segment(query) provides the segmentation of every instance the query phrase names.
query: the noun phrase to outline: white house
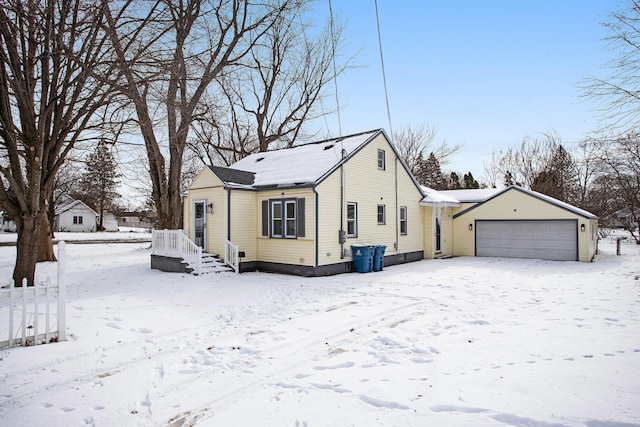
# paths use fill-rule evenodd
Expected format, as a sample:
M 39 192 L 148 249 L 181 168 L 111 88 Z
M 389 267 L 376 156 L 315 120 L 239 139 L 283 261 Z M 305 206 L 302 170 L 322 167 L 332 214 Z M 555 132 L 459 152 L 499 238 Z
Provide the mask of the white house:
M 61 232 L 95 232 L 97 229 L 97 221 L 98 213 L 83 202 L 79 200 L 72 200 L 62 205 L 55 209 L 54 231 Z

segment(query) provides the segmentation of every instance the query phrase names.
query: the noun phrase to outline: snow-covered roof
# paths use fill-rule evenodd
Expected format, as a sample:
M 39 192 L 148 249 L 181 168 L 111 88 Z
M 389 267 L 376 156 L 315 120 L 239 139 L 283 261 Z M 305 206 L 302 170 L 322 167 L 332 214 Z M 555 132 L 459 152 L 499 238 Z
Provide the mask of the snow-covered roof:
M 439 191 L 424 186 L 420 186 L 425 196 L 419 203 L 422 206 L 429 206 L 452 207 L 460 207 L 460 201 L 451 196 Z
M 483 189 L 471 189 L 449 190 L 441 190 L 440 193 L 447 196 L 452 198 L 462 203 L 475 203 L 482 202 L 488 199 L 505 190 L 505 188 L 485 188 Z
M 370 131 L 349 136 L 301 145 L 290 148 L 257 153 L 245 157 L 231 166 L 233 170 L 254 173 L 254 180 L 252 184 L 235 183 L 239 185 L 246 185 L 253 188 L 298 186 L 311 185 L 315 184 L 339 166 L 340 162 L 359 150 L 365 144 L 382 132 L 380 129 Z M 344 156 L 340 153 L 344 149 Z

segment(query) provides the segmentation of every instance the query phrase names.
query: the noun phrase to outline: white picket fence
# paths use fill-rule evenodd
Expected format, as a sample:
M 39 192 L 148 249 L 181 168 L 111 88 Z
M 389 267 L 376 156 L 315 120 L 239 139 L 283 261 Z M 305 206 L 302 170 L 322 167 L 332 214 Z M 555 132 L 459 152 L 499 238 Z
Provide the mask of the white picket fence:
M 58 242 L 57 284 L 53 286 L 49 277 L 44 283 L 41 283 L 27 287 L 25 281 L 22 287 L 15 287 L 13 281 L 7 286 L 0 288 L 0 348 L 35 345 L 66 340 L 66 242 Z M 51 319 L 55 317 L 55 321 Z

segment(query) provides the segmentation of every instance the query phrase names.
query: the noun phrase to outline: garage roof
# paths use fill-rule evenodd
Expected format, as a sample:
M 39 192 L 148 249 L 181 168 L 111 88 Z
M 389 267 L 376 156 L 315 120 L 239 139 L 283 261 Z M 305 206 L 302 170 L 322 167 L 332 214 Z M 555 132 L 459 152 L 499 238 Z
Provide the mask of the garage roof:
M 472 201 L 472 192 L 478 192 L 477 204 L 474 205 L 454 215 L 454 219 L 460 216 L 509 191 L 519 191 L 545 202 L 574 213 L 579 216 L 589 219 L 597 219 L 597 216 L 589 212 L 576 207 L 568 203 L 559 200 L 547 195 L 517 186 L 511 186 L 506 188 L 500 189 L 461 190 L 455 190 L 460 191 L 469 192 L 469 196 L 466 201 Z M 486 196 L 491 192 L 479 193 L 487 190 L 493 190 L 493 195 Z M 443 193 L 451 193 L 446 191 Z

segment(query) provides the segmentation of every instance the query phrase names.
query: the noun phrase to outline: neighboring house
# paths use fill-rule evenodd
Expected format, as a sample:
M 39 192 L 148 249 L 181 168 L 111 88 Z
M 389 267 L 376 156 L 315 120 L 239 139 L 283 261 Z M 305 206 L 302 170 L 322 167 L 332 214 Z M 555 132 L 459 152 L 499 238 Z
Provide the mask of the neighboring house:
M 469 190 L 454 192 L 430 190 L 419 185 L 381 129 L 359 134 L 285 149 L 252 154 L 229 167 L 205 167 L 193 182 L 184 201 L 184 229 L 188 236 L 206 252 L 224 254 L 225 239 L 235 243 L 243 254 L 241 271 L 262 270 L 313 276 L 353 271 L 351 246 L 357 244 L 386 245 L 385 264 L 389 265 L 429 258 L 456 256 L 510 256 L 589 261 L 594 257 L 597 234 L 597 218 L 593 215 L 544 195 L 516 187 L 503 189 Z M 516 246 L 535 247 L 545 245 L 543 250 L 517 251 Z
M 0 212 L 0 230 L 7 232 L 15 232 L 17 231 L 17 227 L 15 221 L 11 219 L 8 219 L 6 214 L 4 213 L 6 212 Z
M 622 209 L 617 211 L 605 218 L 604 217 L 603 223 L 606 227 L 611 228 L 622 228 L 629 229 L 634 232 L 638 225 L 633 221 L 633 218 L 640 218 L 640 210 L 635 210 L 633 216 L 631 213 L 631 209 Z
M 150 213 L 145 211 L 137 212 L 132 212 L 124 211 L 116 214 L 117 220 L 117 225 L 120 227 L 125 227 L 140 228 L 149 229 L 153 228 L 154 223 L 155 219 Z
M 55 211 L 54 226 L 54 231 L 61 232 L 95 232 L 97 229 L 97 212 L 92 209 L 82 201 L 78 200 L 66 199 L 64 203 L 57 207 Z

